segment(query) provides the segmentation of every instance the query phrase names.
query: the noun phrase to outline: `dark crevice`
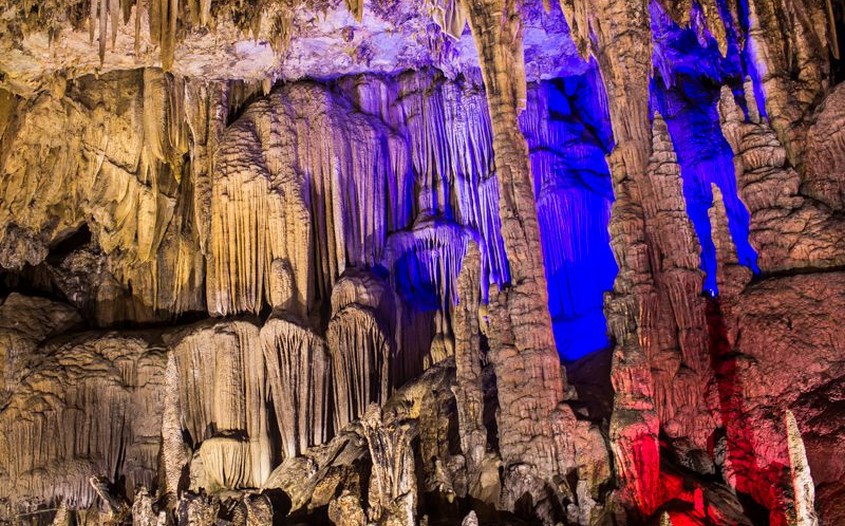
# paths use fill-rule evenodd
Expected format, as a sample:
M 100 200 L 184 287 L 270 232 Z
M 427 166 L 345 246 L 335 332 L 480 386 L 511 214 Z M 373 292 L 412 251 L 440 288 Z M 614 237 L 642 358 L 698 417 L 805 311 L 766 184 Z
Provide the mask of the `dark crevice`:
M 808 267 L 792 268 L 773 271 L 762 272 L 754 276 L 747 288 L 752 288 L 758 284 L 766 281 L 804 275 L 817 274 L 828 274 L 845 272 L 845 265 L 837 265 L 828 267 Z
M 64 235 L 56 239 L 49 247 L 49 251 L 45 261 L 50 265 L 58 265 L 69 255 L 73 252 L 89 246 L 92 240 L 92 235 L 87 223 L 83 223 L 79 228 Z

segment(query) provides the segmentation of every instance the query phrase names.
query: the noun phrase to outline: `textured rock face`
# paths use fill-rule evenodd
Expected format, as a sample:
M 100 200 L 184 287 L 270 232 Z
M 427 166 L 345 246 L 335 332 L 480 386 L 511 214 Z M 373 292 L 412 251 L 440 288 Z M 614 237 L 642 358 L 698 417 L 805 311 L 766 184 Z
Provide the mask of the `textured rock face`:
M 52 502 L 65 502 L 70 508 L 83 509 L 96 504 L 98 497 L 96 481 L 102 477 L 110 483 L 117 483 L 112 474 L 120 474 L 121 492 L 131 495 L 137 487 L 151 487 L 156 478 L 160 436 L 165 356 L 163 349 L 145 340 L 143 336 L 84 333 L 74 338 L 40 347 L 35 354 L 41 356 L 20 372 L 21 382 L 4 406 L 2 417 L 4 432 L 0 447 L 4 477 L 3 498 L 15 502 L 25 502 L 34 509 Z M 38 443 L 37 449 L 26 445 Z
M 728 334 L 737 353 L 719 365 L 722 370 L 733 369 L 722 380 L 721 390 L 736 390 L 736 399 L 743 404 L 733 409 L 744 420 L 743 433 L 728 434 L 728 452 L 726 464 L 738 487 L 752 493 L 766 487 L 762 480 L 789 477 L 789 469 L 796 470 L 791 458 L 790 434 L 785 428 L 784 411 L 792 411 L 806 448 L 810 469 L 818 486 L 834 494 L 842 494 L 843 465 L 829 456 L 830 440 L 835 440 L 842 423 L 836 408 L 835 395 L 828 401 L 820 402 L 819 397 L 832 395 L 845 372 L 837 317 L 843 298 L 843 277 L 839 272 L 772 279 L 753 286 L 730 309 L 737 314 L 734 325 L 728 325 Z M 820 499 L 822 517 L 832 522 L 841 513 L 835 500 Z M 795 499 L 799 496 L 797 487 L 786 495 L 774 495 L 767 498 Z M 795 512 L 800 514 L 800 506 L 795 506 Z
M 837 524 L 845 520 L 845 465 L 835 455 L 845 444 L 844 274 L 845 92 L 829 72 L 838 70 L 837 2 L 596 1 L 420 0 L 326 2 L 167 0 L 10 0 L 0 7 L 0 523 L 266 526 L 271 523 L 360 525 L 473 524 Z

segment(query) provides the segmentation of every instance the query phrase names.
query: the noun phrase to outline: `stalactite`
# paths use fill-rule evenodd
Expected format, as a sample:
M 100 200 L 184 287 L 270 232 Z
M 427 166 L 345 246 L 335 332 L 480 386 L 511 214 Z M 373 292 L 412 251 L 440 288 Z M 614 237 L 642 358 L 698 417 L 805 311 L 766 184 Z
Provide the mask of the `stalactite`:
M 349 11 L 353 16 L 359 23 L 363 20 L 364 4 L 364 0 L 345 0 L 346 6 Z
M 773 526 L 797 509 L 800 520 L 813 524 L 808 466 L 821 440 L 811 434 L 805 451 L 791 413 L 784 431 L 776 419 L 816 377 L 839 381 L 837 333 L 826 325 L 840 313 L 839 272 L 845 250 L 837 174 L 841 90 L 828 92 L 825 5 L 820 0 L 672 1 L 560 0 L 575 47 L 548 57 L 559 15 L 518 0 L 425 1 L 446 36 L 425 17 L 407 16 L 407 3 L 375 3 L 364 24 L 364 0 L 347 0 L 356 24 L 334 5 L 321 7 L 203 0 L 93 0 L 70 9 L 65 20 L 99 36 L 100 68 L 51 53 L 59 74 L 39 63 L 38 89 L 23 97 L 0 94 L 0 283 L 67 299 L 91 326 L 133 326 L 140 332 L 86 333 L 42 343 L 82 320 L 69 310 L 50 307 L 31 315 L 12 295 L 0 307 L 0 521 L 9 509 L 43 511 L 59 500 L 83 525 L 119 521 L 135 489 L 139 523 L 163 525 L 175 507 L 179 524 L 253 526 L 283 517 L 267 503 L 290 497 L 291 521 L 329 517 L 352 524 L 414 524 L 417 512 L 442 501 L 446 516 L 482 503 L 546 523 L 626 522 L 609 515 L 625 507 L 632 522 L 747 522 L 725 518 L 743 493 L 768 509 Z M 594 351 L 612 343 L 613 412 L 609 426 L 568 385 L 558 357 L 575 358 L 566 344 L 580 316 L 593 315 Z M 14 40 L 0 83 L 18 90 L 22 63 L 38 58 L 40 38 L 13 18 L 54 6 L 15 0 L 0 30 Z M 339 77 L 334 65 L 301 82 L 303 53 L 328 49 L 335 30 L 348 46 L 343 71 L 415 70 Z M 293 53 L 260 80 L 248 73 L 266 50 L 263 15 L 276 52 L 291 45 Z M 139 25 L 144 11 L 164 70 L 118 71 L 149 59 Z M 224 42 L 238 58 L 218 72 L 195 51 Z M 766 386 L 772 364 L 798 370 L 796 387 Z M 158 325 L 189 317 L 268 316 L 267 323 L 218 318 L 172 330 Z M 698 249 L 715 258 L 704 292 L 719 298 L 701 299 Z M 612 339 L 605 338 L 600 302 L 615 274 L 607 244 L 611 245 L 620 271 L 604 303 Z M 135 3 L 135 57 L 129 53 L 124 29 Z M 408 27 L 433 49 L 402 47 Z M 755 245 L 766 280 L 749 283 Z M 466 54 L 465 16 L 479 52 Z M 230 40 L 227 24 L 257 41 Z M 750 74 L 744 107 L 736 80 Z M 601 250 L 600 264 L 585 264 L 593 249 Z M 600 354 L 568 367 L 595 366 Z M 591 280 L 572 278 L 583 264 Z M 36 322 L 12 326 L 18 313 Z M 577 63 L 576 52 L 600 63 Z M 526 74 L 541 81 L 526 89 Z
M 261 337 L 267 370 L 267 383 L 281 439 L 282 457 L 292 457 L 300 455 L 307 447 L 324 443 L 329 437 L 332 416 L 331 411 L 330 368 L 329 355 L 325 341 L 308 330 L 284 319 L 272 318 L 262 328 Z
M 110 18 L 111 30 L 111 43 L 112 49 L 113 51 L 116 43 L 118 28 L 120 21 L 120 0 L 109 0 L 109 6 L 108 6 Z
M 143 0 L 135 0 L 135 5 L 134 38 L 134 53 L 136 57 L 141 55 L 141 24 L 142 14 L 146 12 Z
M 845 88 L 840 84 L 829 94 L 814 116 L 814 122 L 808 131 L 806 160 L 802 176 L 801 193 L 822 202 L 834 210 L 845 210 L 845 126 Z
M 96 31 L 97 12 L 99 4 L 98 0 L 91 0 L 89 6 L 88 28 L 89 32 L 89 43 L 93 45 L 94 38 Z
M 726 25 L 722 18 L 720 11 L 720 4 L 715 0 L 702 0 L 699 5 L 702 12 L 702 16 L 706 24 L 706 28 L 716 41 L 722 56 L 726 56 L 728 52 L 728 41 Z M 697 7 L 693 4 L 693 10 Z
M 222 211 L 212 216 L 213 247 L 208 294 L 211 311 L 222 313 L 261 309 L 270 261 L 279 258 L 288 260 L 295 272 L 296 303 L 300 315 L 321 301 L 327 301 L 332 286 L 347 264 L 369 268 L 379 263 L 390 219 L 402 216 L 393 206 L 400 206 L 406 194 L 401 182 L 407 171 L 404 143 L 384 127 L 360 114 L 341 113 L 349 110 L 322 87 L 311 83 L 292 86 L 253 105 L 236 124 L 228 129 L 215 158 L 212 209 Z M 272 130 L 271 122 L 284 126 L 290 133 L 280 134 Z M 247 208 L 237 203 L 253 203 Z M 367 139 L 353 142 L 353 137 Z
M 99 0 L 99 10 L 98 15 L 99 25 L 98 48 L 100 63 L 102 64 L 105 56 L 107 35 L 108 11 L 109 0 Z
M 535 84 L 529 87 L 527 110 L 521 115 L 520 123 L 529 146 L 549 296 L 549 306 L 558 352 L 565 361 L 575 360 L 609 346 L 602 309 L 604 293 L 610 290 L 617 270 L 609 244 L 607 227 L 612 199 L 609 174 L 604 156 L 612 141 L 605 119 L 601 88 L 596 82 L 597 73 L 589 69 L 585 75 Z
M 432 9 L 434 21 L 450 35 L 456 39 L 460 38 L 466 26 L 466 18 L 459 0 L 440 0 L 431 4 L 430 9 Z
M 151 42 L 155 45 L 160 45 L 162 41 L 161 25 L 162 13 L 162 0 L 147 0 L 149 3 L 149 29 L 148 27 Z
M 389 315 L 387 311 L 393 303 L 392 298 L 386 296 L 390 291 L 375 278 L 348 276 L 338 281 L 332 294 L 332 315 L 327 332 L 327 340 L 331 355 L 331 366 L 334 412 L 334 429 L 339 431 L 349 423 L 363 416 L 370 403 L 383 404 L 392 390 L 390 368 L 394 355 L 390 325 L 381 321 Z
M 391 211 L 392 222 L 388 231 L 400 230 L 411 226 L 411 221 L 424 222 L 435 216 L 442 216 L 473 228 L 483 239 L 482 255 L 491 281 L 500 284 L 508 280 L 508 267 L 500 232 L 500 220 L 495 210 L 498 205 L 498 188 L 492 157 L 492 135 L 481 83 L 476 74 L 467 75 L 466 82 L 458 86 L 431 72 L 419 74 L 403 74 L 393 81 L 370 79 L 352 86 L 357 92 L 355 102 L 366 112 L 377 116 L 407 136 L 414 187 L 403 181 L 398 186 L 396 211 Z M 382 96 L 396 96 L 395 104 L 386 107 L 379 101 Z
M 291 164 L 278 162 L 292 157 L 291 137 L 283 137 L 259 125 L 264 117 L 274 119 L 270 100 L 264 100 L 250 108 L 245 117 L 227 130 L 215 155 L 211 207 L 211 251 L 206 290 L 210 312 L 224 314 L 242 311 L 259 312 L 269 291 L 268 273 L 273 259 L 288 259 L 296 273 L 294 302 L 297 314 L 304 314 L 307 304 L 311 230 L 308 205 L 302 183 Z
M 179 394 L 183 426 L 193 444 L 198 447 L 207 481 L 213 481 L 227 488 L 258 487 L 270 473 L 271 452 L 267 427 L 265 369 L 265 360 L 258 328 L 249 323 L 240 321 L 222 321 L 218 323 L 207 323 L 184 329 L 168 336 L 167 341 L 175 360 L 179 376 Z
M 179 9 L 179 0 L 161 0 L 161 4 L 162 21 L 161 58 L 162 68 L 166 71 L 172 69 L 174 57 L 176 41 L 176 34 Z M 158 0 L 150 0 L 154 2 Z

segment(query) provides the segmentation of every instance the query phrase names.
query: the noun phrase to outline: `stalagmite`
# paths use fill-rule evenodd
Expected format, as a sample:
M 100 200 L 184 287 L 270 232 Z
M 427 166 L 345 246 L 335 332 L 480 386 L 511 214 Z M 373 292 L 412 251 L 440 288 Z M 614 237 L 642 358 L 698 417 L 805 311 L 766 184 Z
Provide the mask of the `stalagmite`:
M 328 512 L 330 520 L 337 526 L 367 526 L 367 519 L 364 511 L 361 507 L 359 497 L 345 491 L 341 495 L 330 503 Z
M 708 214 L 711 226 L 713 241 L 716 249 L 719 293 L 719 297 L 728 304 L 739 295 L 752 279 L 752 275 L 749 269 L 740 265 L 735 244 L 733 242 L 728 222 L 728 218 L 721 191 L 713 184 L 713 205 Z
M 414 468 L 414 461 L 410 440 L 410 433 L 408 425 L 400 422 L 384 425 L 381 410 L 377 405 L 371 405 L 362 420 L 363 430 L 366 437 L 373 465 L 369 491 L 368 512 L 369 520 L 377 524 L 401 526 L 411 526 L 416 524 L 416 498 Z
M 698 269 L 700 248 L 685 205 L 680 168 L 665 121 L 660 114 L 655 113 L 652 126 L 652 151 L 646 176 L 641 185 L 653 288 L 645 298 L 640 326 L 643 336 L 643 347 L 652 365 L 655 407 L 662 426 L 671 438 L 689 438 L 699 451 L 705 451 L 716 422 L 709 406 L 709 386 L 712 382 L 706 327 L 705 302 L 701 295 L 701 274 Z
M 795 526 L 817 526 L 819 522 L 815 509 L 815 488 L 808 463 L 803 440 L 794 414 L 788 409 L 785 414 L 786 431 L 794 496 Z
M 153 509 L 153 500 L 147 489 L 142 487 L 136 492 L 132 507 L 132 526 L 160 526 L 166 523 L 166 512 L 160 512 L 157 516 Z
M 474 511 L 470 511 L 467 515 L 463 520 L 460 526 L 478 526 L 478 519 L 476 514 Z
M 219 512 L 220 504 L 219 499 L 212 497 L 208 497 L 201 495 L 191 495 L 180 499 L 177 510 L 177 515 L 179 523 L 191 526 L 212 526 L 216 524 L 216 519 Z
M 482 478 L 483 465 L 487 451 L 487 430 L 484 426 L 484 397 L 482 379 L 482 358 L 480 341 L 482 332 L 486 332 L 487 328 L 482 326 L 479 282 L 480 274 L 480 258 L 477 246 L 472 243 L 463 261 L 460 275 L 457 282 L 459 302 L 455 309 L 455 348 L 456 384 L 454 388 L 460 429 L 461 448 L 465 457 L 467 474 L 467 483 L 470 495 L 477 498 L 483 493 Z

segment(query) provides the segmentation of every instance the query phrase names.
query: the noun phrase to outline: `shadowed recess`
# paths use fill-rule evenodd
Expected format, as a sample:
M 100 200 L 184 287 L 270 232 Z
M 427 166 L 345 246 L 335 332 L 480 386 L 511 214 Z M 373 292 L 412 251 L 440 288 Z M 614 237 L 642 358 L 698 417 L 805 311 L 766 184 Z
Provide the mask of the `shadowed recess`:
M 618 269 L 609 245 L 608 224 L 613 195 L 605 156 L 613 144 L 605 99 L 594 63 L 586 73 L 542 82 L 530 89 L 527 111 L 522 115 L 521 123 L 529 146 L 548 287 L 549 305 L 558 352 L 564 361 L 575 360 L 609 345 L 603 306 L 603 294 L 611 289 Z

